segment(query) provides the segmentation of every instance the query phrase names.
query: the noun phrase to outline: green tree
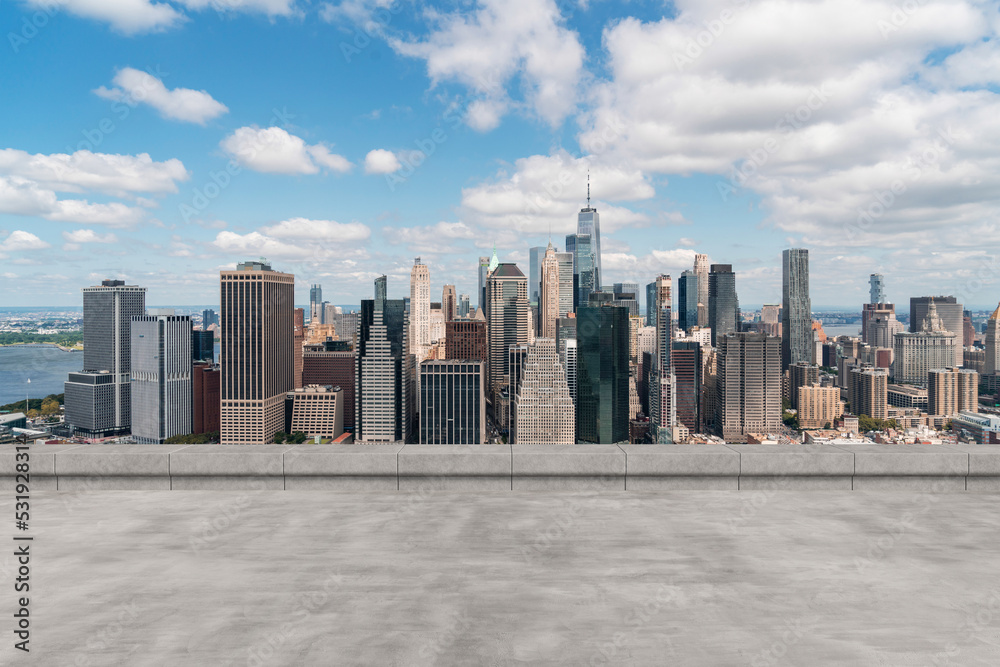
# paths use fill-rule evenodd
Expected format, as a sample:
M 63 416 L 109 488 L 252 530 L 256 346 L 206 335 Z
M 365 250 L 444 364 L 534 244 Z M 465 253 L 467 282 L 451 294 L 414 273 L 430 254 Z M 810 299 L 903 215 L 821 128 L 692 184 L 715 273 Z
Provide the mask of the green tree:
M 280 432 L 276 432 L 273 439 L 275 444 L 284 444 L 288 438 L 288 434 L 282 431 L 278 431 Z

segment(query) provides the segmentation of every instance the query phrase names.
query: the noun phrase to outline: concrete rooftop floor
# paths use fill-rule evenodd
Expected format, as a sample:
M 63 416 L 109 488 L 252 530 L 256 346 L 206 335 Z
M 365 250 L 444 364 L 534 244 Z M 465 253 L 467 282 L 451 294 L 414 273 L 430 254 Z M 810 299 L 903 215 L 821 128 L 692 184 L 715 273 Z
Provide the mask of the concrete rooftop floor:
M 31 659 L 11 648 L 13 549 L 4 549 L 0 664 L 87 665 L 473 665 L 562 664 L 585 665 L 1000 665 L 1000 511 L 996 495 L 921 495 L 851 492 L 681 492 L 656 494 L 342 494 L 314 492 L 139 492 L 37 493 L 32 501 Z M 13 509 L 10 497 L 0 500 L 4 517 Z

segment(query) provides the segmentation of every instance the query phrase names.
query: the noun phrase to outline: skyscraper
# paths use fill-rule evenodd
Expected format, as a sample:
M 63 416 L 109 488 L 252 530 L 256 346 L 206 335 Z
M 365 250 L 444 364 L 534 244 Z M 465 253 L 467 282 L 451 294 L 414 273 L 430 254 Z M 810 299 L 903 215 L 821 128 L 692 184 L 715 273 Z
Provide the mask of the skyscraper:
M 628 441 L 629 437 L 629 322 L 627 308 L 609 304 L 583 306 L 577 310 L 577 410 L 576 429 L 578 442 L 608 444 Z
M 746 442 L 748 433 L 776 433 L 781 427 L 780 339 L 766 334 L 742 332 L 721 335 L 717 338 L 715 422 L 718 434 L 728 442 Z
M 284 406 L 286 393 L 294 388 L 294 275 L 274 271 L 269 263 L 261 261 L 240 263 L 234 271 L 221 271 L 220 276 L 222 313 L 221 348 L 222 381 L 221 438 L 222 444 L 239 443 L 261 444 L 271 442 L 274 434 L 285 429 Z
M 354 431 L 355 419 L 357 358 L 355 350 L 345 349 L 337 349 L 337 342 L 329 341 L 316 346 L 307 346 L 303 353 L 303 386 L 313 385 L 339 387 L 342 391 L 341 397 L 343 405 L 343 428 L 348 431 Z
M 445 359 L 486 361 L 488 355 L 486 323 L 480 320 L 457 320 L 446 323 L 446 346 Z
M 588 183 L 587 206 L 578 213 L 577 235 L 589 235 L 592 247 L 594 272 L 594 289 L 600 290 L 604 276 L 601 258 L 600 223 L 599 215 L 596 208 L 590 206 L 590 188 L 588 175 Z
M 464 444 L 484 444 L 486 440 L 486 404 L 484 391 L 485 369 L 482 361 L 452 359 L 448 360 L 428 360 L 421 363 L 420 426 L 420 443 L 445 445 Z
M 513 345 L 526 345 L 528 341 L 528 314 L 527 279 L 514 263 L 498 263 L 487 279 L 487 324 L 489 357 L 487 369 L 489 381 L 488 390 L 493 397 L 497 396 L 509 380 L 509 359 L 508 350 Z
M 712 264 L 709 276 L 709 325 L 711 332 L 713 346 L 718 346 L 718 341 L 721 337 L 738 331 L 739 313 L 739 304 L 736 290 L 735 275 L 732 270 L 732 266 L 728 264 Z
M 209 361 L 214 364 L 214 331 L 192 330 L 191 337 L 192 359 L 195 361 Z
M 574 298 L 575 292 L 573 278 L 574 280 L 574 255 L 570 252 L 556 252 L 556 259 L 558 264 L 559 284 L 559 317 L 564 317 L 575 311 Z
M 294 377 L 293 388 L 297 389 L 304 386 L 302 381 L 303 371 L 303 349 L 306 333 L 304 315 L 304 309 L 300 308 L 295 308 L 293 312 L 293 331 Z
M 954 296 L 925 296 L 921 297 L 910 297 L 910 318 L 909 331 L 915 333 L 926 329 L 922 328 L 926 322 L 931 303 L 933 303 L 944 330 L 955 334 L 957 343 L 953 349 L 954 360 L 946 366 L 961 366 L 964 360 L 962 355 L 963 325 L 963 307 Z
M 458 302 L 458 317 L 465 318 L 469 316 L 470 312 L 470 298 L 468 294 L 460 294 Z
M 203 362 L 194 362 L 192 368 L 192 427 L 191 434 L 216 433 L 220 432 L 221 380 L 221 370 L 219 366 Z
M 701 346 L 699 342 L 688 340 L 674 340 L 672 344 L 671 359 L 674 375 L 674 386 L 677 423 L 686 427 L 691 434 L 703 431 L 701 415 L 702 371 Z
M 694 271 L 684 270 L 678 282 L 678 327 L 687 332 L 694 326 L 698 325 L 698 298 L 700 291 L 698 276 Z
M 529 270 L 527 278 L 528 280 L 529 302 L 530 306 L 538 306 L 540 302 L 541 280 L 541 268 L 543 258 L 546 252 L 546 248 L 541 246 L 538 246 L 529 248 Z
M 422 264 L 419 257 L 414 260 L 414 265 L 411 270 L 410 291 L 410 352 L 415 355 L 418 364 L 425 359 L 431 342 L 430 321 L 430 280 L 428 267 Z
M 409 348 L 408 334 L 411 329 L 405 300 L 384 298 L 387 292 L 386 277 L 382 276 L 375 281 L 375 300 L 362 300 L 359 321 L 355 399 L 355 439 L 361 443 L 403 443 L 408 438 L 412 424 L 413 378 L 415 371 Z
M 556 324 L 560 314 L 559 310 L 560 304 L 560 272 L 555 250 L 550 242 L 542 259 L 540 272 L 541 280 L 538 303 L 538 319 L 537 330 L 540 337 L 555 339 L 556 335 Z
M 799 363 L 811 363 L 813 354 L 811 304 L 809 292 L 809 278 L 808 249 L 800 248 L 785 249 L 782 254 L 782 292 L 783 296 L 782 309 L 782 370 L 787 369 L 790 364 Z
M 208 328 L 214 324 L 218 324 L 218 318 L 216 312 L 212 309 L 207 309 L 202 312 L 202 330 L 208 330 Z
M 558 353 L 555 340 L 550 338 L 538 338 L 528 349 L 523 365 L 519 386 L 514 401 L 515 426 L 512 430 L 512 442 L 519 444 L 574 444 L 575 412 L 566 377 L 566 373 Z
M 697 276 L 698 296 L 698 309 L 697 322 L 698 326 L 705 327 L 709 327 L 708 303 L 709 305 L 709 267 L 708 256 L 705 254 L 696 254 L 694 262 L 694 272 Z
M 819 367 L 805 362 L 798 362 L 788 366 L 788 381 L 789 393 L 788 400 L 792 409 L 798 409 L 798 388 L 811 386 L 815 384 L 819 384 Z
M 312 284 L 310 288 L 310 322 L 326 323 L 324 309 L 323 305 L 322 288 L 321 284 Z
M 145 315 L 145 288 L 125 285 L 122 280 L 104 280 L 101 285 L 83 289 L 83 325 L 84 347 L 82 373 L 70 373 L 64 389 L 66 422 L 78 433 L 96 438 L 127 433 L 131 426 L 131 317 Z
M 856 415 L 865 415 L 874 419 L 885 420 L 888 414 L 887 392 L 888 388 L 888 373 L 886 369 L 867 366 L 853 368 L 850 372 L 849 383 L 848 401 L 852 412 Z
M 442 293 L 442 298 L 441 307 L 443 314 L 444 321 L 447 322 L 455 319 L 458 313 L 458 302 L 456 293 L 456 289 L 454 285 L 444 285 Z
M 869 279 L 870 289 L 870 298 L 869 303 L 876 304 L 886 303 L 887 301 L 884 288 L 884 279 L 883 274 L 875 273 L 870 275 Z
M 983 375 L 992 375 L 1000 372 L 1000 305 L 998 305 L 987 321 L 987 325 L 985 337 L 985 360 L 983 368 Z
M 151 310 L 149 315 L 133 316 L 131 324 L 131 396 L 132 434 L 139 444 L 158 444 L 173 436 L 190 434 L 192 430 L 192 328 L 190 316 L 176 316 L 173 310 Z
M 908 332 L 897 333 L 894 339 L 892 375 L 896 383 L 926 384 L 930 369 L 947 367 L 953 365 L 956 347 L 961 351 L 961 346 L 957 344 L 957 334 L 946 329 L 941 317 L 937 313 L 935 299 L 931 298 L 925 316 L 916 333 Z
M 656 281 L 646 284 L 646 326 L 655 327 L 657 317 L 656 298 Z
M 934 415 L 952 416 L 964 411 L 969 412 L 978 412 L 978 390 L 979 374 L 970 369 L 951 367 L 945 368 L 931 369 L 928 374 L 927 392 L 928 400 L 927 414 Z
M 486 284 L 491 257 L 480 256 L 478 266 L 478 281 L 477 306 L 485 312 L 486 310 Z M 494 253 L 495 256 L 495 248 Z
M 591 292 L 600 289 L 596 267 L 596 261 L 592 245 L 591 236 L 586 234 L 574 234 L 566 236 L 566 250 L 573 255 L 574 261 L 573 269 L 574 283 L 574 309 L 589 303 L 589 296 Z
M 653 375 L 649 380 L 649 398 L 652 432 L 655 442 L 664 443 L 672 443 L 672 430 L 676 425 L 676 398 L 674 390 L 674 379 L 671 358 L 673 335 L 672 310 L 672 282 L 669 275 L 660 275 L 655 279 L 657 308 L 656 337 L 652 371 Z

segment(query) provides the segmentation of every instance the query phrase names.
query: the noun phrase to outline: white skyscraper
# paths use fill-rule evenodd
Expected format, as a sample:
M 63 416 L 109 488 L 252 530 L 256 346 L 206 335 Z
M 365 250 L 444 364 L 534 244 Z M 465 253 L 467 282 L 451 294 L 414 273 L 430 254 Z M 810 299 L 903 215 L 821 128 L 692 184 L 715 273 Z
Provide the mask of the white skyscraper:
M 566 378 L 566 374 L 558 354 L 555 340 L 550 338 L 538 338 L 528 349 L 515 402 L 516 417 L 513 442 L 520 444 L 575 444 L 575 411 Z
M 430 319 L 430 285 L 429 268 L 421 262 L 419 256 L 415 261 L 411 271 L 410 296 L 410 331 L 411 353 L 415 355 L 418 364 L 425 358 L 431 342 Z
M 708 327 L 708 321 L 709 276 L 709 263 L 707 254 L 696 254 L 694 264 L 694 272 L 697 278 L 697 314 L 697 324 L 701 327 Z
M 140 444 L 158 444 L 173 436 L 190 434 L 192 430 L 192 328 L 190 316 L 177 316 L 172 309 L 150 310 L 148 315 L 132 317 L 131 326 L 131 400 L 132 434 Z
M 555 339 L 557 320 L 560 316 L 560 277 L 559 264 L 554 247 L 550 242 L 543 257 L 540 270 L 539 313 L 538 331 L 540 337 Z

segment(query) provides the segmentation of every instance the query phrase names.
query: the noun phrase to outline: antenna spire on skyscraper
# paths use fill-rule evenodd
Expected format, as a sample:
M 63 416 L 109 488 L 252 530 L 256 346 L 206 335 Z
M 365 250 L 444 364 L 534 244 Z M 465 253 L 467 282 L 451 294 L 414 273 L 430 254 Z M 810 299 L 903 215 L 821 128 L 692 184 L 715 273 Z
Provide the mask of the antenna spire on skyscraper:
M 587 180 L 587 207 L 590 208 L 590 180 L 589 169 L 588 167 Z

